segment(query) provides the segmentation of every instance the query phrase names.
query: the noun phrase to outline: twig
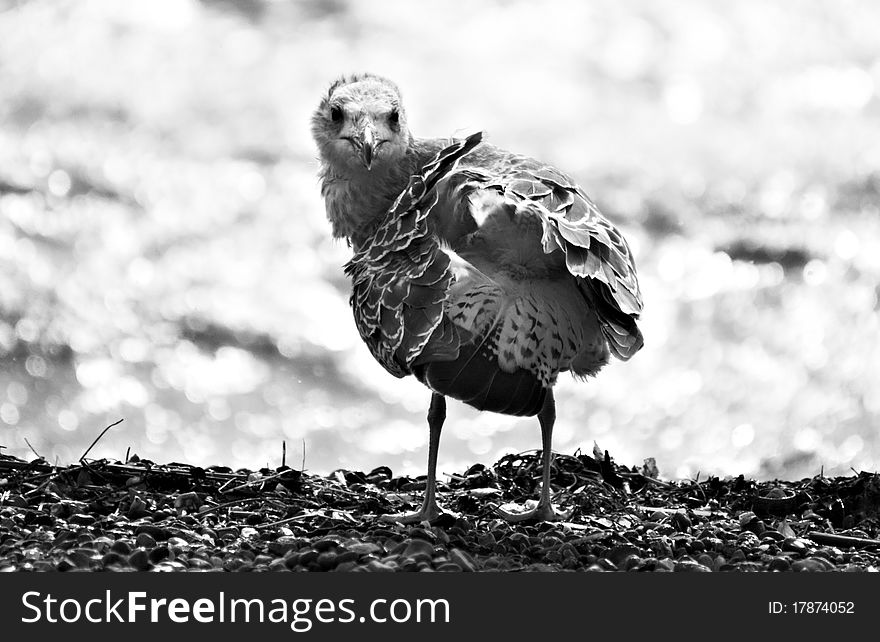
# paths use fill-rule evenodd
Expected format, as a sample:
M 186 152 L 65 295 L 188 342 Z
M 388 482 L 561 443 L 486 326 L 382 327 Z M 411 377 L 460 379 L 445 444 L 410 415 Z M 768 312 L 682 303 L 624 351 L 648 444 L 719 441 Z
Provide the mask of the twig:
M 330 509 L 331 515 L 325 514 L 328 509 L 320 509 L 320 510 L 305 512 L 299 515 L 282 519 L 271 523 L 255 525 L 254 528 L 259 529 L 274 527 L 288 523 L 314 517 L 321 517 L 336 521 L 356 521 L 348 511 L 337 509 Z
M 125 419 L 119 419 L 119 420 L 107 426 L 98 436 L 86 450 L 83 454 L 79 459 L 80 462 L 83 462 L 86 456 L 90 451 L 97 443 L 109 429 L 121 423 Z
M 281 465 L 283 468 L 286 464 L 286 440 L 282 440 L 282 460 Z
M 807 536 L 817 543 L 830 546 L 855 547 L 880 546 L 880 540 L 876 539 L 871 539 L 849 536 L 839 535 L 831 533 L 811 532 Z
M 226 493 L 239 491 L 251 487 L 263 484 L 274 479 L 281 477 L 292 471 L 287 470 L 283 470 L 278 472 L 246 482 L 227 490 L 218 491 Z
M 638 505 L 634 507 L 645 513 L 659 512 L 670 515 L 674 514 L 678 512 L 687 510 L 695 515 L 703 517 L 708 517 L 725 514 L 724 511 L 700 509 L 673 508 L 659 507 L 654 507 L 643 505 Z
M 44 460 L 43 456 L 38 453 L 28 440 L 27 438 L 24 438 L 24 440 L 32 452 L 36 455 L 38 459 Z
M 260 501 L 260 498 L 256 497 L 249 497 L 245 498 L 240 498 L 212 506 L 193 514 L 193 517 L 200 517 L 224 508 L 244 503 L 256 501 Z
M 302 441 L 302 459 L 300 472 L 304 472 L 305 468 L 306 448 L 306 442 L 304 438 Z
M 130 452 L 131 447 L 129 446 L 126 451 L 125 460 L 124 458 L 124 463 L 127 464 L 129 460 Z

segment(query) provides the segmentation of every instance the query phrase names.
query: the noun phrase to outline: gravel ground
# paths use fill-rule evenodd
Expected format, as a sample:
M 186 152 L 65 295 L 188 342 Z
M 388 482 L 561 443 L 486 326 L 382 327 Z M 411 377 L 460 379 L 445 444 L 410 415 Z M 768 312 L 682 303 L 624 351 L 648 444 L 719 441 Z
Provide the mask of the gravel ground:
M 638 468 L 620 466 L 598 451 L 593 454 L 558 455 L 554 463 L 555 501 L 572 512 L 568 522 L 512 525 L 492 516 L 496 505 L 535 497 L 540 471 L 539 452 L 502 457 L 491 469 L 478 463 L 440 486 L 440 500 L 451 512 L 430 525 L 406 526 L 381 522 L 376 515 L 417 506 L 425 478 L 395 477 L 386 466 L 369 472 L 338 470 L 327 476 L 315 476 L 289 468 L 233 471 L 219 466 L 202 468 L 176 463 L 161 465 L 134 457 L 125 462 L 84 460 L 64 468 L 0 455 L 0 571 L 342 571 L 365 572 L 424 571 L 693 571 L 877 571 L 880 567 L 878 531 L 880 475 L 867 473 L 835 478 L 819 476 L 794 482 L 755 482 L 742 477 L 671 482 L 658 480 L 653 460 Z

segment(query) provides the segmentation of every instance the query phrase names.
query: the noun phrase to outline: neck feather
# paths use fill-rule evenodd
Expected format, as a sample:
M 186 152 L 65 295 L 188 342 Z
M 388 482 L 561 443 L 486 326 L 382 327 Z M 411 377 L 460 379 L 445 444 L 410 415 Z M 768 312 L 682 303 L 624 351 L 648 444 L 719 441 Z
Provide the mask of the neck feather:
M 443 140 L 414 139 L 403 158 L 392 164 L 377 164 L 369 171 L 361 167 L 342 166 L 323 159 L 320 174 L 327 215 L 335 238 L 345 238 L 357 249 L 372 235 L 397 197 L 406 187 L 411 176 L 420 170 L 443 146 Z

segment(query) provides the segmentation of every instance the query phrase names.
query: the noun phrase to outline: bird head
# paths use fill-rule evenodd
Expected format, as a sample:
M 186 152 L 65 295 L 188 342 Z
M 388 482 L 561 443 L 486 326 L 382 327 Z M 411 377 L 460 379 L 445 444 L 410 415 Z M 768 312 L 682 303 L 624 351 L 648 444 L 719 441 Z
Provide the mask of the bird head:
M 392 164 L 405 154 L 411 139 L 397 86 L 387 79 L 370 74 L 342 77 L 332 84 L 312 118 L 312 133 L 324 161 L 332 165 L 345 167 L 352 171 L 374 171 Z

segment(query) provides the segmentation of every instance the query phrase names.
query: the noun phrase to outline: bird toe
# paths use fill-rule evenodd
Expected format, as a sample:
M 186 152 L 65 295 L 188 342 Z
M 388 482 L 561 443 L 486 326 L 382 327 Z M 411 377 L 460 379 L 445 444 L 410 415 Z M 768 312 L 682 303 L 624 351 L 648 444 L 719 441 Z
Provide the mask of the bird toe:
M 573 508 L 566 511 L 556 508 L 551 504 L 542 504 L 533 500 L 529 500 L 523 507 L 515 504 L 507 504 L 506 507 L 512 507 L 512 511 L 501 507 L 496 507 L 496 513 L 502 518 L 509 522 L 513 523 L 533 521 L 537 522 L 542 521 L 567 521 L 573 513 Z

